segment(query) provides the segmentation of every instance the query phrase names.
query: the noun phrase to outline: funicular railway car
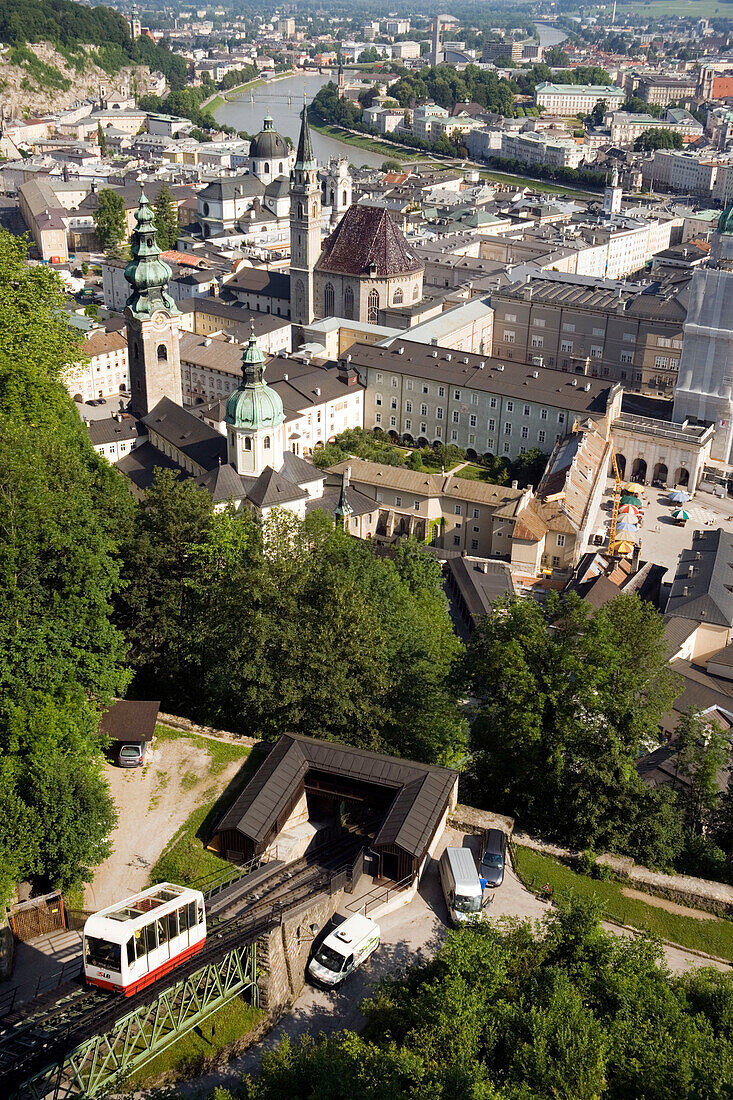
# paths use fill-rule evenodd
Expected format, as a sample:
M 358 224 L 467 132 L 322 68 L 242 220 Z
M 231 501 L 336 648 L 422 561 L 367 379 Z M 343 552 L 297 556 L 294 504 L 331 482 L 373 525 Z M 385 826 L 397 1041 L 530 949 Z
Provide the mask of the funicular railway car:
M 202 948 L 206 938 L 206 924 L 204 900 L 201 892 L 169 883 L 162 883 L 106 908 L 88 918 L 84 928 L 84 970 L 87 983 L 129 996 L 168 972 Z

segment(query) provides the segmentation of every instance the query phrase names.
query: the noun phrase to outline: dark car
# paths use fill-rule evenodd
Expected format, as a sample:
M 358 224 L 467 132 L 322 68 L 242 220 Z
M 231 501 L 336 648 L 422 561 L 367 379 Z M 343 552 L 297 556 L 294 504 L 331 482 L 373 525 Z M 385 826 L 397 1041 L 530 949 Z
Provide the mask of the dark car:
M 145 760 L 146 752 L 146 742 L 122 743 L 118 752 L 117 761 L 120 767 L 135 767 L 142 766 Z
M 498 888 L 502 883 L 504 878 L 507 837 L 500 829 L 489 829 L 487 835 L 486 844 L 483 853 L 479 870 L 480 877 L 485 880 L 487 887 Z

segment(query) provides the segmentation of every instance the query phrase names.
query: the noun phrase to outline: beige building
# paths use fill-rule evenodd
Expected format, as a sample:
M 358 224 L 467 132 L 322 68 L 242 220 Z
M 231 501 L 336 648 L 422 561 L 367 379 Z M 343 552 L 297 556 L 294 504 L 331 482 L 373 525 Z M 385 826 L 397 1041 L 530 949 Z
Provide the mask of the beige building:
M 66 381 L 67 388 L 72 398 L 81 397 L 84 402 L 108 397 L 123 392 L 129 392 L 128 348 L 124 332 L 107 332 L 100 328 L 94 331 L 86 338 L 83 351 L 87 359 L 69 372 Z
M 624 383 L 624 387 L 652 395 L 671 397 L 677 378 L 686 309 L 679 297 L 685 287 L 653 287 L 642 293 L 635 287 L 550 275 L 492 291 L 491 302 L 494 313 L 493 355 L 518 362 L 545 366 Z
M 679 487 L 694 491 L 699 484 L 710 456 L 715 431 L 712 425 L 669 422 L 622 412 L 612 425 L 612 438 L 621 475 L 636 480 L 652 482 L 664 487 Z
M 38 250 L 41 259 L 46 261 L 67 262 L 68 256 L 67 234 L 68 222 L 67 212 L 48 181 L 42 178 L 29 180 L 21 186 L 18 193 L 21 214 Z
M 331 468 L 328 474 L 340 476 L 349 468 L 351 485 L 359 492 L 374 501 L 373 524 L 368 534 L 387 542 L 411 535 L 424 542 L 485 557 L 493 555 L 507 556 L 509 551 L 509 529 L 514 519 L 529 503 L 531 492 L 458 478 L 451 475 L 427 474 L 359 459 L 350 459 Z

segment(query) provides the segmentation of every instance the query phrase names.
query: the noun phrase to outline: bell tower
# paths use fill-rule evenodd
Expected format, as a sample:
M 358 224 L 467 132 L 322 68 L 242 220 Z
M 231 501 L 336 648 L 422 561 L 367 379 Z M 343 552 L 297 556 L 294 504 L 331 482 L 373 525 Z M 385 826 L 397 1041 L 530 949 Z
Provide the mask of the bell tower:
M 132 259 L 126 266 L 124 275 L 132 290 L 125 308 L 132 409 L 140 416 L 146 416 L 164 396 L 179 405 L 183 404 L 180 359 L 180 312 L 166 289 L 172 270 L 161 258 L 161 252 L 156 239 L 153 213 L 143 189 L 136 214 L 136 225 L 131 238 Z
M 314 318 L 314 269 L 321 253 L 321 190 L 318 177 L 318 168 L 313 149 L 307 115 L 307 107 L 304 100 L 301 129 L 291 189 L 290 224 L 291 248 L 290 281 L 291 323 L 301 326 L 310 324 Z

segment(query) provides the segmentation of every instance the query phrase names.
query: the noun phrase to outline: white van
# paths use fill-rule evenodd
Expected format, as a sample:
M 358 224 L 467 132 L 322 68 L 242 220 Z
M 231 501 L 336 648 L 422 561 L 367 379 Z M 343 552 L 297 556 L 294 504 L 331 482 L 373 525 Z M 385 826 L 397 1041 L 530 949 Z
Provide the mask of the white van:
M 469 849 L 447 847 L 440 858 L 440 873 L 441 883 L 451 923 L 456 925 L 481 919 L 484 915 L 482 910 L 493 900 L 490 894 L 484 902 L 482 888 L 473 855 Z
M 314 954 L 308 965 L 308 974 L 315 983 L 329 989 L 336 988 L 359 966 L 370 956 L 380 943 L 380 929 L 377 923 L 365 916 L 358 914 L 347 919 L 326 937 Z

